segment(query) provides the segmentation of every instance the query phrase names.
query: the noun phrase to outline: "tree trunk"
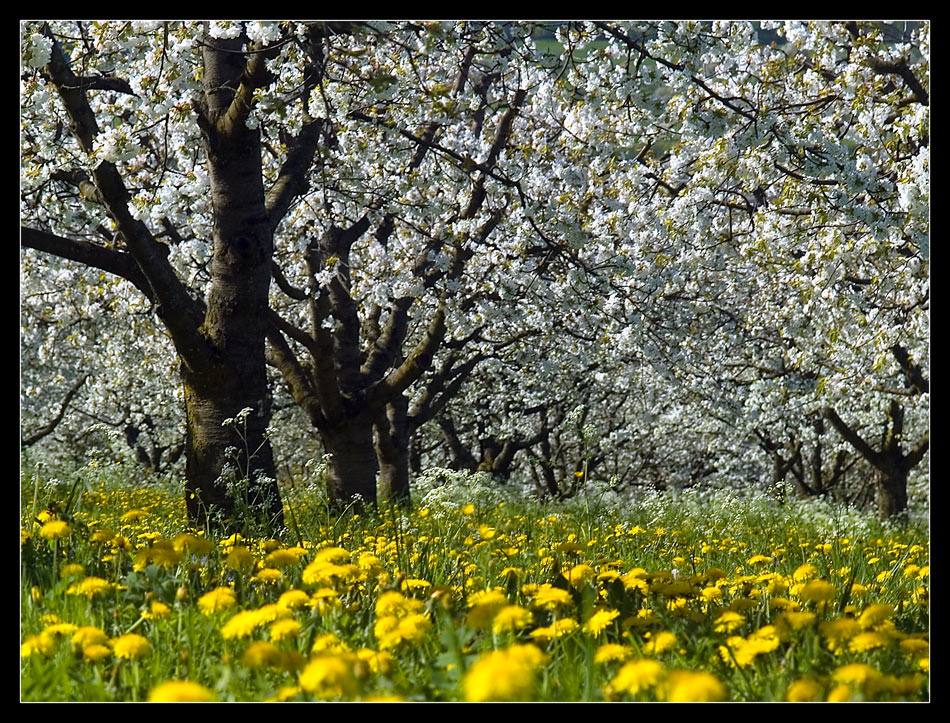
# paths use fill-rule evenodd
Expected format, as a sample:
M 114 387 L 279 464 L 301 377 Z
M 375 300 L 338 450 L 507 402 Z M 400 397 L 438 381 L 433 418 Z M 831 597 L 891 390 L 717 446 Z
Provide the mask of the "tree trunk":
M 243 377 L 232 373 L 195 373 L 182 364 L 186 413 L 186 500 L 189 519 L 201 526 L 209 525 L 225 530 L 256 523 L 270 530 L 283 526 L 283 511 L 275 474 L 272 450 L 264 434 L 270 417 L 270 406 L 266 388 L 254 390 L 241 382 Z M 252 409 L 244 418 L 240 413 L 246 408 Z M 245 519 L 248 513 L 258 519 Z
M 94 197 L 114 222 L 126 250 L 61 238 L 49 233 L 27 229 L 23 237 L 27 245 L 128 278 L 154 305 L 156 313 L 168 330 L 179 356 L 186 408 L 186 504 L 192 523 L 202 524 L 229 519 L 228 527 L 241 524 L 234 516 L 236 499 L 227 492 L 221 474 L 231 446 L 237 449 L 237 475 L 248 475 L 252 487 L 265 478 L 264 489 L 250 489 L 244 498 L 253 513 L 278 526 L 283 523 L 272 452 L 263 434 L 271 417 L 264 352 L 275 221 L 267 211 L 263 182 L 260 131 L 246 124 L 255 89 L 269 82 L 264 53 L 244 54 L 245 38 L 219 39 L 203 37 L 205 94 L 194 106 L 207 153 L 214 221 L 210 290 L 204 304 L 183 284 L 168 259 L 168 246 L 158 241 L 144 222 L 132 216 L 129 206 L 130 193 L 114 163 L 101 161 L 82 181 L 95 187 Z M 50 29 L 43 29 L 53 42 L 53 52 L 46 70 L 60 94 L 80 146 L 88 154 L 93 154 L 99 126 L 83 87 Z M 233 418 L 246 408 L 252 410 L 239 431 L 222 425 L 225 419 Z
M 236 511 L 261 516 L 278 526 L 284 523 L 271 446 L 264 436 L 271 414 L 264 343 L 268 326 L 268 299 L 273 249 L 273 231 L 265 203 L 259 130 L 246 125 L 247 100 L 239 94 L 246 89 L 247 73 L 241 39 L 227 41 L 205 38 L 205 105 L 199 119 L 207 152 L 214 217 L 211 281 L 202 333 L 214 350 L 210 362 L 191 364 L 183 354 L 182 374 L 185 385 L 189 492 L 200 493 L 201 502 L 221 507 L 227 519 Z M 228 496 L 221 466 L 228 462 L 227 447 L 237 448 L 237 481 L 247 480 L 247 492 Z M 243 421 L 227 426 L 223 421 L 235 418 L 245 407 L 252 410 Z M 208 512 L 197 509 L 189 494 L 189 512 L 203 517 Z M 234 509 L 242 500 L 250 506 L 246 511 Z
M 886 519 L 904 512 L 907 508 L 907 471 L 902 458 L 891 455 L 887 455 L 875 470 L 875 493 L 878 516 L 882 519 Z
M 376 473 L 378 469 L 376 451 L 373 441 L 373 421 L 362 415 L 349 419 L 337 426 L 320 430 L 325 450 L 330 454 L 327 479 L 328 497 L 331 503 L 338 506 L 344 506 L 351 503 L 358 497 L 357 507 L 367 504 L 375 504 L 377 499 Z
M 408 505 L 410 501 L 409 470 L 410 462 L 410 443 L 409 426 L 407 417 L 408 401 L 403 394 L 398 394 L 380 415 L 375 426 L 375 439 L 376 451 L 379 464 L 379 492 L 381 497 L 403 504 Z

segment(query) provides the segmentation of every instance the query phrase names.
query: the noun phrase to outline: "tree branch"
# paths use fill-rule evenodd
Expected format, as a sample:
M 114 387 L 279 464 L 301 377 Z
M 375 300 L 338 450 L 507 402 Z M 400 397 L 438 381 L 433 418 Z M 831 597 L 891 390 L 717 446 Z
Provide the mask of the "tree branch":
M 32 434 L 21 440 L 21 448 L 25 448 L 30 446 L 52 433 L 64 417 L 69 404 L 89 376 L 84 374 L 67 392 L 62 401 L 58 412 L 54 418 L 48 423 Z

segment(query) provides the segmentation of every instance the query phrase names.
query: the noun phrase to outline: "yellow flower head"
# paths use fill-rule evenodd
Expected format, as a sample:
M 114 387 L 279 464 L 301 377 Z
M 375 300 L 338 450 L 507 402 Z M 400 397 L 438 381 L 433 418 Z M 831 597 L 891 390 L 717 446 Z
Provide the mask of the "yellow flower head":
M 198 602 L 198 606 L 201 612 L 207 615 L 210 615 L 225 611 L 233 607 L 237 601 L 235 591 L 229 587 L 221 586 L 207 593 L 199 598 Z
M 618 610 L 612 610 L 602 609 L 594 612 L 584 625 L 584 631 L 594 636 L 598 635 L 606 629 L 620 614 Z
M 537 670 L 546 660 L 545 654 L 534 645 L 526 644 L 490 652 L 481 656 L 469 669 L 463 681 L 465 699 L 470 702 L 497 701 L 523 701 L 532 699 L 537 679 Z
M 39 531 L 39 535 L 45 539 L 54 540 L 64 539 L 72 534 L 72 529 L 66 521 L 58 520 L 53 520 L 43 524 Z
M 799 598 L 806 602 L 825 603 L 834 599 L 837 594 L 837 590 L 834 585 L 827 581 L 822 579 L 817 579 L 807 582 L 799 592 Z
M 320 699 L 343 699 L 353 697 L 357 691 L 357 682 L 350 663 L 348 657 L 340 655 L 326 654 L 317 656 L 311 660 L 300 674 L 299 683 L 302 689 Z
M 595 653 L 594 658 L 595 663 L 600 664 L 625 661 L 633 655 L 633 649 L 625 645 L 614 643 L 607 643 L 600 646 Z
M 786 700 L 790 702 L 815 702 L 821 700 L 823 693 L 823 686 L 816 678 L 802 678 L 791 683 L 786 691 Z
M 672 632 L 666 631 L 660 631 L 653 635 L 643 646 L 643 651 L 645 655 L 658 655 L 667 650 L 675 646 L 677 642 L 676 636 Z
M 200 684 L 189 681 L 166 681 L 152 689 L 148 697 L 148 702 L 210 702 L 214 700 L 212 692 Z
M 615 698 L 625 694 L 634 696 L 643 691 L 654 688 L 662 681 L 666 673 L 664 666 L 660 662 L 650 659 L 639 659 L 624 664 L 606 688 L 605 693 L 608 698 Z
M 721 701 L 726 698 L 726 690 L 722 683 L 711 673 L 700 671 L 671 671 L 663 685 L 666 700 L 670 702 L 710 702 Z
M 278 667 L 282 661 L 282 655 L 280 650 L 273 643 L 266 641 L 253 641 L 247 648 L 242 657 L 242 664 L 249 669 L 257 669 L 269 667 Z
M 67 589 L 67 594 L 82 595 L 92 600 L 106 593 L 114 587 L 113 583 L 110 583 L 104 579 L 94 576 L 90 576 L 83 579 L 81 582 L 70 585 Z
M 507 605 L 499 609 L 494 616 L 492 623 L 492 631 L 497 634 L 507 632 L 513 632 L 530 627 L 533 623 L 533 617 L 530 611 L 517 605 Z
M 152 648 L 148 640 L 143 636 L 133 633 L 129 633 L 116 638 L 111 641 L 111 646 L 116 657 L 122 659 L 134 660 L 143 657 L 151 652 Z
M 546 583 L 539 586 L 533 600 L 533 606 L 535 607 L 554 610 L 559 607 L 566 607 L 573 604 L 573 599 L 568 591 L 554 587 L 550 584 Z
M 885 603 L 875 603 L 867 606 L 862 612 L 858 618 L 859 625 L 864 629 L 871 629 L 888 619 L 893 615 L 895 611 L 892 605 Z

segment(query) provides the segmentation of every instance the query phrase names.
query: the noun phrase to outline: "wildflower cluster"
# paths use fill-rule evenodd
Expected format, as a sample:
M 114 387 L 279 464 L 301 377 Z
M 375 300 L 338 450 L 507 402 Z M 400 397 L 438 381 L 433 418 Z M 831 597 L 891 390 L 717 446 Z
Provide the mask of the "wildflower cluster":
M 603 507 L 592 526 L 585 511 L 470 499 L 431 515 L 431 508 L 387 509 L 334 520 L 296 508 L 305 536 L 284 540 L 231 536 L 220 540 L 173 522 L 160 506 L 136 500 L 119 512 L 103 490 L 100 501 L 67 520 L 49 512 L 21 532 L 24 549 L 21 673 L 25 699 L 142 700 L 603 700 L 694 701 L 737 700 L 921 700 L 929 697 L 929 552 L 926 539 L 912 529 L 878 528 L 861 540 L 845 528 L 834 534 L 778 514 L 767 528 L 738 526 L 724 514 L 664 520 Z M 71 687 L 77 679 L 114 682 Z M 70 527 L 69 536 L 48 533 Z

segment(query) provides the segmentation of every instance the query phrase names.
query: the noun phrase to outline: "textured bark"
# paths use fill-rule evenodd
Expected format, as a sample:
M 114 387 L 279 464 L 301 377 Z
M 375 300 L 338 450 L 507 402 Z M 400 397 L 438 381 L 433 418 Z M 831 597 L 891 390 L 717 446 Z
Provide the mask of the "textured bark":
M 264 396 L 254 400 L 239 376 L 219 370 L 199 375 L 183 366 L 186 415 L 186 449 L 187 507 L 189 519 L 201 526 L 208 524 L 225 529 L 231 529 L 250 522 L 261 523 L 273 529 L 283 525 L 282 505 L 276 483 L 272 450 L 264 435 L 270 416 L 270 407 L 265 388 Z M 236 499 L 243 499 L 257 520 L 235 519 Z M 245 408 L 253 409 L 241 423 L 225 424 L 225 420 L 234 418 Z M 247 489 L 229 492 L 227 482 L 236 482 L 243 486 L 246 479 Z M 232 475 L 221 474 L 229 463 L 234 467 Z M 229 449 L 235 450 L 233 457 L 227 453 Z
M 410 502 L 409 472 L 410 466 L 410 433 L 408 417 L 408 401 L 403 394 L 398 394 L 387 407 L 384 413 L 379 415 L 375 428 L 375 440 L 376 452 L 379 464 L 379 494 L 382 498 L 405 504 Z
M 240 40 L 225 41 L 205 38 L 205 104 L 198 115 L 207 153 L 214 217 L 211 283 L 207 299 L 207 313 L 200 331 L 214 351 L 210 364 L 193 364 L 184 356 L 182 370 L 185 387 L 189 492 L 195 492 L 197 500 L 189 496 L 189 513 L 201 521 L 207 513 L 198 502 L 218 507 L 229 518 L 236 502 L 227 492 L 221 474 L 229 446 L 238 449 L 237 476 L 248 480 L 247 502 L 275 525 L 284 524 L 272 452 L 264 434 L 271 417 L 270 400 L 264 351 L 268 320 L 268 298 L 273 250 L 273 232 L 265 202 L 259 129 L 249 129 L 244 121 L 249 107 L 250 83 L 263 81 L 260 54 L 245 63 Z M 223 425 L 225 419 L 233 418 L 246 408 L 252 410 L 242 425 Z
M 337 426 L 320 430 L 325 449 L 330 455 L 327 474 L 328 496 L 331 504 L 340 508 L 355 503 L 357 509 L 365 504 L 376 504 L 376 484 L 377 462 L 376 452 L 373 442 L 373 419 L 361 414 Z

